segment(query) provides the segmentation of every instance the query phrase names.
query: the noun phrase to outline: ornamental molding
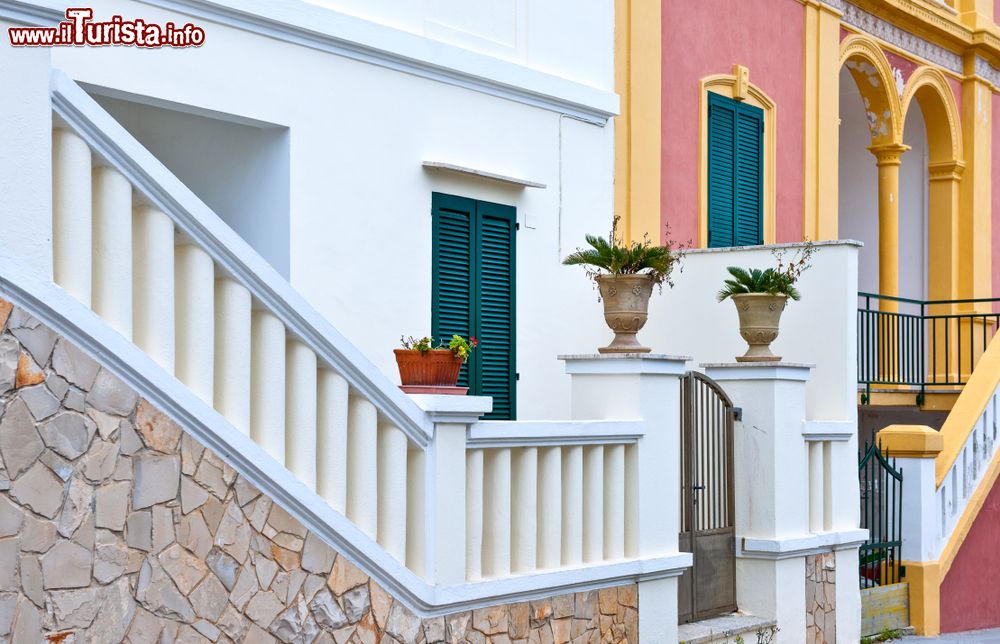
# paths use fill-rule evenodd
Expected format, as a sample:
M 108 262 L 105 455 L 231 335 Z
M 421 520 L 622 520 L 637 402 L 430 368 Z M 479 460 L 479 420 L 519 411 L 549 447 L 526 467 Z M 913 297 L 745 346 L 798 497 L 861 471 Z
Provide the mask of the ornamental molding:
M 1000 88 L 1000 71 L 988 61 L 980 56 L 976 56 L 974 70 L 976 75 L 986 80 L 994 86 Z
M 844 0 L 824 0 L 825 3 L 841 12 L 843 22 L 915 56 L 929 61 L 957 74 L 963 74 L 962 58 L 960 55 L 916 35 L 868 12 L 856 5 Z M 922 10 L 926 15 L 926 19 L 944 26 L 949 22 L 930 11 Z

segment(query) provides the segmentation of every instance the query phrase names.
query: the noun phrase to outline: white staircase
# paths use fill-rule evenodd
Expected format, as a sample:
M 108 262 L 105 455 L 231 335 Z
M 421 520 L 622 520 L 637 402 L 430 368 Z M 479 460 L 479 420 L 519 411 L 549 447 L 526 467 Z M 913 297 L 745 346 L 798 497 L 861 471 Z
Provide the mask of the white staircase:
M 367 572 L 420 615 L 677 575 L 690 561 L 669 539 L 654 548 L 628 536 L 629 526 L 639 525 L 642 500 L 665 492 L 654 471 L 636 469 L 650 418 L 566 423 L 476 423 L 478 416 L 489 409 L 489 399 L 407 397 L 289 286 L 286 281 L 66 75 L 56 71 L 52 75 L 53 135 L 53 275 L 42 275 L 11 258 L 0 258 L 0 285 L 8 296 L 90 353 Z

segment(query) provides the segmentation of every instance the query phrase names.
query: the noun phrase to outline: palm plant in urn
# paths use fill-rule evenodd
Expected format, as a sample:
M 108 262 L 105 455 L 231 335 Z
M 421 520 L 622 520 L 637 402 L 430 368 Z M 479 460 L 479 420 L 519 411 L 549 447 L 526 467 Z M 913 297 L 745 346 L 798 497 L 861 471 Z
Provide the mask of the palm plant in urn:
M 765 269 L 728 266 L 727 270 L 731 277 L 725 281 L 717 296 L 719 303 L 729 298 L 734 302 L 739 318 L 741 336 L 749 344 L 745 355 L 734 358 L 739 362 L 778 362 L 783 358 L 773 354 L 769 345 L 778 337 L 780 317 L 789 299 L 797 301 L 801 296 L 795 285 L 802 273 L 810 267 L 809 261 L 815 249 L 809 241 L 804 247 L 800 247 L 789 261 L 785 261 L 784 250 L 773 252 L 778 266 Z
M 671 240 L 665 245 L 654 245 L 645 234 L 641 242 L 625 242 L 617 233 L 619 218 L 615 216 L 610 234 L 607 239 L 592 235 L 585 236 L 589 248 L 578 249 L 563 260 L 563 265 L 583 265 L 586 269 L 587 275 L 595 281 L 603 302 L 605 321 L 616 336 L 608 346 L 597 349 L 602 353 L 649 353 L 651 348 L 641 346 L 635 335 L 646 323 L 648 316 L 648 304 L 654 286 L 661 288 L 664 283 L 672 287 L 671 273 L 680 263 L 682 253 Z

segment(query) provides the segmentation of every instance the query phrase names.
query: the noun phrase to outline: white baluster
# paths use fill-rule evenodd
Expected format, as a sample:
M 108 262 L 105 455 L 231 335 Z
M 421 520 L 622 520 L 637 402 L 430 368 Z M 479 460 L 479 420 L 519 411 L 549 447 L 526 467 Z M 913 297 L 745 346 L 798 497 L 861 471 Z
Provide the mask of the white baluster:
M 474 449 L 467 452 L 466 473 L 466 577 L 468 581 L 474 581 L 482 578 L 483 541 L 484 499 L 484 459 L 483 450 Z
M 600 445 L 584 447 L 583 455 L 583 561 L 588 562 L 602 561 L 604 553 L 604 448 Z
M 378 421 L 376 408 L 367 400 L 359 396 L 351 396 L 349 400 L 348 423 L 348 456 L 347 517 L 372 538 L 377 538 L 378 470 Z
M 251 356 L 251 337 L 252 299 L 249 292 L 244 286 L 229 278 L 218 278 L 215 284 L 215 317 L 214 400 L 215 408 L 234 426 L 245 434 L 250 435 L 251 404 L 250 400 L 252 363 Z
M 558 447 L 539 448 L 538 479 L 538 488 L 543 492 L 538 495 L 538 522 L 537 567 L 542 570 L 556 568 L 561 565 L 562 531 L 562 448 Z
M 427 560 L 428 537 L 429 507 L 428 473 L 427 469 L 428 451 L 423 449 L 409 449 L 407 453 L 406 510 L 405 563 L 408 568 L 418 575 L 426 579 L 429 575 Z M 456 551 L 464 552 L 464 541 L 460 550 L 453 548 L 449 555 Z M 451 512 L 458 514 L 453 508 L 447 508 Z
M 214 397 L 215 286 L 214 263 L 207 253 L 192 244 L 177 246 L 175 271 L 176 289 L 175 313 L 176 317 L 176 376 L 204 401 L 211 405 Z
M 142 204 L 133 211 L 133 336 L 135 343 L 165 369 L 173 373 L 175 364 L 174 227 L 169 217 L 155 207 Z
M 561 562 L 563 566 L 570 566 L 580 564 L 583 560 L 583 449 L 581 445 L 564 447 L 563 452 L 562 475 L 562 553 Z
M 379 544 L 390 554 L 400 561 L 405 563 L 407 516 L 407 454 L 408 442 L 404 433 L 398 428 L 389 424 L 383 424 L 378 429 L 378 518 L 377 523 Z
M 299 479 L 312 489 L 316 490 L 317 478 L 317 361 L 315 353 L 299 340 L 289 340 L 286 349 L 287 371 L 285 382 L 286 411 L 285 452 L 286 465 Z
M 318 382 L 317 449 L 317 491 L 333 508 L 342 513 L 346 513 L 347 502 L 348 406 L 349 387 L 347 381 L 337 373 L 327 369 L 320 369 Z
M 512 569 L 517 572 L 526 572 L 534 570 L 537 564 L 537 515 L 538 493 L 537 489 L 538 475 L 538 449 L 533 447 L 516 449 L 512 453 L 512 471 L 513 487 L 511 499 L 511 541 L 512 545 L 511 564 Z
M 262 310 L 253 311 L 251 330 L 252 341 L 251 360 L 251 438 L 281 464 L 285 464 L 285 409 L 286 345 L 285 328 L 279 319 L 269 312 Z
M 483 576 L 495 578 L 509 576 L 511 567 L 510 555 L 511 495 L 511 459 L 510 448 L 487 449 L 484 456 L 483 551 Z
M 823 461 L 822 442 L 813 441 L 806 444 L 808 452 L 808 467 L 809 503 L 808 514 L 810 531 L 816 533 L 821 532 L 823 527 L 823 498 L 824 494 L 823 485 Z
M 604 448 L 604 558 L 608 560 L 616 560 L 624 558 L 625 554 L 625 445 L 609 445 Z
M 92 193 L 93 213 L 93 269 L 92 306 L 96 313 L 126 338 L 132 339 L 132 271 L 133 267 L 132 250 L 132 188 L 127 179 L 112 167 L 100 166 L 93 169 Z
M 53 267 L 53 280 L 83 304 L 90 306 L 92 289 L 92 184 L 91 153 L 87 144 L 73 132 L 62 129 L 54 129 L 52 135 L 53 157 L 52 167 Z

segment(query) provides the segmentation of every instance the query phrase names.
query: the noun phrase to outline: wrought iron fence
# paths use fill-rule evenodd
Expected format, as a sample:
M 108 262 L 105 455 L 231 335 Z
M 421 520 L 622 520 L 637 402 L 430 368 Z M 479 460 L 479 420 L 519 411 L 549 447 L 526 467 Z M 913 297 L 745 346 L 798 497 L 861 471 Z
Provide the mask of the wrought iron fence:
M 887 451 L 883 452 L 877 444 L 865 442 L 859 454 L 859 467 L 861 515 L 861 527 L 869 530 L 868 540 L 859 548 L 859 575 L 861 589 L 897 583 L 905 571 L 900 564 L 903 471 L 896 467 L 895 459 L 890 459 Z
M 994 311 L 994 304 L 1000 303 L 1000 298 L 987 298 L 952 300 L 917 300 L 860 292 L 859 297 L 858 322 L 858 382 L 865 387 L 861 402 L 868 403 L 872 385 L 915 387 L 919 389 L 917 402 L 921 402 L 928 387 L 953 387 L 963 385 L 1000 324 L 1000 313 Z

